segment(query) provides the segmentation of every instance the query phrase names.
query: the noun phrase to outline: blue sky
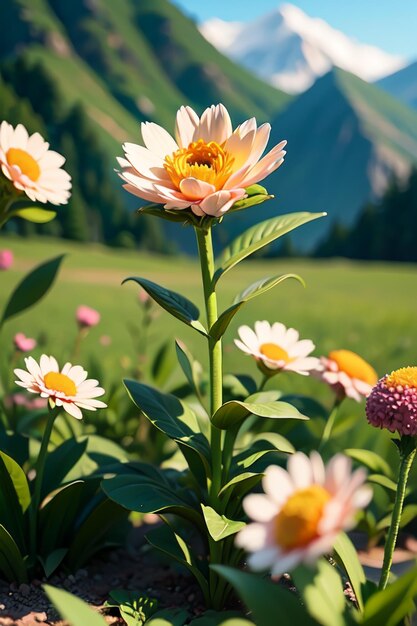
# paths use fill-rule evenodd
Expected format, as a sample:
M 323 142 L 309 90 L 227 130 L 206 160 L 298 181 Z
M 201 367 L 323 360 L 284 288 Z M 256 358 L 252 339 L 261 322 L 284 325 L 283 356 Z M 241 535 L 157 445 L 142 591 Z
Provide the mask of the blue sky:
M 297 5 L 311 16 L 324 18 L 329 24 L 362 42 L 376 45 L 393 54 L 399 54 L 413 60 L 417 58 L 417 0 L 338 0 L 296 0 L 291 3 Z M 174 2 L 192 16 L 202 21 L 214 16 L 230 21 L 249 21 L 275 8 L 280 4 L 279 0 L 174 0 Z

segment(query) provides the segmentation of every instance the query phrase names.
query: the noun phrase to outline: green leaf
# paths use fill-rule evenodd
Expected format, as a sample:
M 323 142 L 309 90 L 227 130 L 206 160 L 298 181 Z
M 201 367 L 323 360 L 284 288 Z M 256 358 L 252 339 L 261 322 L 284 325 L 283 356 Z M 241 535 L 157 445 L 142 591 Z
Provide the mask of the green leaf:
M 182 210 L 170 210 L 164 209 L 162 205 L 158 204 L 150 204 L 145 206 L 138 209 L 138 214 L 150 215 L 169 221 L 179 223 L 189 224 L 193 224 L 198 225 L 199 221 L 197 217 L 190 211 Z
M 187 500 L 180 495 L 178 485 L 173 481 L 168 480 L 165 472 L 158 471 L 155 478 L 139 471 L 136 473 L 126 474 L 107 479 L 102 482 L 102 489 L 106 495 L 121 506 L 129 510 L 144 513 L 174 513 L 197 524 L 202 526 L 201 515 L 191 505 Z
M 200 386 L 201 388 L 203 370 L 202 366 L 199 362 L 195 360 L 183 342 L 176 340 L 175 343 L 177 358 L 183 372 L 191 388 L 197 397 L 201 400 L 201 395 Z
M 417 594 L 417 567 L 414 567 L 383 590 L 377 591 L 372 595 L 366 603 L 363 617 L 362 626 L 398 626 L 405 617 L 413 611 L 414 607 L 413 599 Z
M 172 340 L 170 339 L 163 343 L 157 351 L 153 359 L 151 369 L 152 377 L 154 384 L 159 388 L 166 387 L 172 376 L 176 365 L 176 359 L 172 344 Z
M 227 429 L 243 420 L 249 415 L 255 415 L 261 417 L 279 419 L 291 419 L 308 420 L 308 418 L 302 414 L 294 407 L 287 403 L 278 401 L 268 402 L 257 402 L 247 401 L 245 402 L 233 400 L 222 405 L 216 412 L 212 418 L 212 423 L 217 427 L 221 429 Z M 251 398 L 255 399 L 258 394 L 254 394 Z
M 345 454 L 351 458 L 366 466 L 370 471 L 382 474 L 391 479 L 393 478 L 393 473 L 391 468 L 387 462 L 378 454 L 370 450 L 358 449 L 351 448 L 344 451 Z
M 282 586 L 253 574 L 249 574 L 233 568 L 219 565 L 212 565 L 211 568 L 228 581 L 236 590 L 242 600 L 252 613 L 251 617 L 257 626 L 305 626 L 317 626 L 318 622 L 309 616 L 296 595 Z
M 366 582 L 366 578 L 361 564 L 358 558 L 357 551 L 348 537 L 345 533 L 341 533 L 336 540 L 334 544 L 334 557 L 336 561 L 345 571 L 355 594 L 359 609 L 363 611 L 364 606 L 362 594 L 362 587 Z
M 60 487 L 66 476 L 70 472 L 86 451 L 88 439 L 84 438 L 79 441 L 73 438 L 66 441 L 47 455 L 45 466 L 44 478 L 42 486 L 42 497 L 44 497 L 54 490 Z
M 66 620 L 70 626 L 107 626 L 107 622 L 101 617 L 99 613 L 90 608 L 87 603 L 66 591 L 47 585 L 43 585 L 46 594 L 62 618 Z
M 24 277 L 14 291 L 6 304 L 0 323 L 0 328 L 4 322 L 32 306 L 44 296 L 50 288 L 53 283 L 62 261 L 65 255 L 61 255 L 42 264 L 37 267 Z
M 223 486 L 219 493 L 219 496 L 224 496 L 228 497 L 232 494 L 236 497 L 241 497 L 251 490 L 262 480 L 263 475 L 247 472 L 245 472 L 234 477 Z
M 257 386 L 255 380 L 251 377 L 247 375 L 240 375 L 226 374 L 223 379 L 223 386 L 224 390 L 230 394 L 235 399 L 238 397 L 246 398 L 250 395 L 256 392 Z
M 242 614 L 235 611 L 222 611 L 220 612 L 209 610 L 199 617 L 192 620 L 189 624 L 189 626 L 255 626 L 252 622 L 243 617 Z
M 65 546 L 69 542 L 74 531 L 74 524 L 80 505 L 85 483 L 81 480 L 68 485 L 55 494 L 40 511 L 39 516 L 40 550 L 46 561 L 49 554 L 58 548 Z
M 27 575 L 25 562 L 21 553 L 13 538 L 6 528 L 0 524 L 0 573 L 10 582 L 22 583 L 27 582 Z
M 277 433 L 264 432 L 254 436 L 250 432 L 249 437 L 243 437 L 241 443 L 239 440 L 238 452 L 235 457 L 234 461 L 237 467 L 241 467 L 246 469 L 255 463 L 264 456 L 270 453 L 283 452 L 281 453 L 292 454 L 295 450 L 291 443 L 285 438 Z M 247 443 L 248 440 L 253 443 Z M 240 448 L 243 451 L 239 452 Z
M 233 205 L 229 211 L 230 212 L 244 210 L 251 207 L 262 203 L 266 201 L 274 198 L 274 196 L 267 193 L 252 193 L 251 195 L 243 199 L 238 201 Z M 250 187 L 245 190 L 247 191 L 251 189 Z M 251 186 L 255 187 L 255 185 Z
M 409 504 L 404 507 L 401 516 L 400 524 L 400 528 L 403 528 L 408 525 L 411 521 L 417 517 L 417 504 Z M 390 525 L 392 516 L 392 512 L 391 512 L 377 522 L 376 529 L 378 530 L 382 530 L 386 528 Z
M 324 216 L 326 213 L 313 213 L 301 212 L 284 215 L 267 220 L 250 228 L 244 233 L 235 239 L 223 252 L 220 258 L 219 265 L 214 276 L 214 282 L 217 282 L 220 277 L 241 261 L 255 252 L 283 235 L 308 222 Z
M 286 274 L 281 276 L 268 277 L 257 281 L 248 287 L 236 297 L 232 306 L 222 313 L 218 319 L 209 330 L 209 335 L 217 340 L 224 334 L 233 318 L 240 309 L 245 303 L 258 296 L 261 295 L 282 282 L 291 278 L 298 280 L 304 287 L 305 284 L 301 277 L 295 274 Z
M 367 476 L 367 482 L 379 485 L 391 491 L 396 492 L 397 490 L 397 484 L 392 480 L 384 475 L 378 474 L 372 474 Z
M 189 620 L 189 614 L 186 610 L 178 608 L 171 608 L 169 609 L 164 609 L 154 614 L 151 619 L 146 622 L 146 626 L 184 626 Z
M 46 577 L 49 578 L 62 562 L 68 552 L 68 548 L 59 548 L 48 554 L 45 559 L 38 555 L 38 557 L 42 564 Z
M 208 463 L 209 446 L 207 440 L 200 431 L 199 425 L 195 414 L 188 405 L 171 394 L 164 394 L 144 384 L 131 380 L 125 380 L 124 384 L 133 402 L 154 425 L 172 439 L 197 451 L 203 463 Z
M 29 506 L 31 498 L 26 476 L 22 469 L 11 457 L 0 451 L 0 522 L 13 536 L 20 549 L 25 551 L 25 531 L 24 514 Z
M 215 542 L 220 541 L 227 537 L 235 534 L 245 526 L 245 522 L 227 519 L 224 515 L 219 515 L 214 509 L 203 504 L 201 506 L 208 531 L 210 535 Z
M 47 210 L 37 207 L 29 207 L 27 208 L 22 208 L 16 209 L 10 212 L 10 217 L 19 217 L 27 221 L 34 223 L 40 224 L 47 223 L 51 221 L 56 217 L 56 211 Z
M 153 546 L 178 562 L 188 569 L 196 579 L 207 602 L 209 598 L 209 591 L 207 579 L 201 568 L 202 567 L 193 553 L 181 536 L 172 530 L 168 522 L 162 526 L 157 527 L 148 532 L 146 536 L 147 541 Z
M 291 574 L 293 580 L 297 589 L 301 595 L 304 601 L 309 614 L 314 618 L 323 626 L 347 626 L 343 614 L 346 608 L 346 602 L 344 594 L 342 581 L 336 569 L 324 559 L 320 559 L 317 563 L 316 569 L 309 568 L 304 566 L 297 567 Z
M 117 589 L 110 592 L 110 601 L 104 603 L 106 607 L 118 608 L 121 616 L 128 626 L 143 626 L 157 610 L 158 603 L 156 599 L 147 596 L 138 591 L 133 591 L 121 589 Z
M 158 304 L 172 315 L 181 321 L 190 326 L 202 334 L 206 336 L 207 332 L 198 320 L 200 315 L 199 309 L 189 300 L 180 294 L 165 288 L 149 280 L 139 277 L 129 277 L 124 280 L 122 284 L 128 281 L 133 281 L 140 285 Z

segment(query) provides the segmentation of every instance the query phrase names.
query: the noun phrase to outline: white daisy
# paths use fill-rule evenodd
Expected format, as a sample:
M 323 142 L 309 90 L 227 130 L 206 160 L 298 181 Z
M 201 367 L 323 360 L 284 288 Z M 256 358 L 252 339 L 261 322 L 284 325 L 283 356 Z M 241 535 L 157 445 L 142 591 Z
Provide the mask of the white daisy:
M 44 203 L 49 202 L 55 205 L 66 204 L 70 196 L 71 179 L 68 173 L 60 167 L 65 163 L 65 158 L 58 153 L 49 149 L 49 143 L 45 142 L 41 135 L 37 132 L 30 136 L 23 124 L 18 124 L 15 128 L 4 120 L 0 125 L 0 163 L 3 173 L 19 191 L 23 191 L 33 201 L 38 201 Z
M 349 350 L 335 350 L 329 353 L 328 357 L 321 357 L 316 373 L 319 378 L 330 385 L 341 401 L 346 396 L 360 402 L 362 398 L 367 397 L 378 380 L 378 376 L 373 367 L 357 354 Z
M 254 570 L 270 570 L 273 576 L 278 576 L 293 569 L 302 562 L 312 564 L 319 556 L 330 552 L 339 533 L 354 526 L 355 513 L 368 504 L 372 496 L 371 488 L 363 485 L 367 473 L 362 469 L 351 472 L 351 459 L 341 454 L 334 456 L 325 468 L 321 456 L 316 452 L 311 453 L 310 458 L 298 451 L 288 460 L 288 471 L 278 466 L 268 466 L 262 483 L 265 494 L 250 494 L 243 501 L 244 510 L 252 521 L 236 535 L 236 545 L 251 553 L 247 564 Z
M 299 332 L 292 328 L 287 328 L 281 323 L 277 322 L 271 325 L 268 321 L 256 321 L 254 331 L 247 325 L 242 326 L 238 329 L 239 339 L 234 340 L 237 347 L 244 352 L 252 356 L 257 360 L 259 365 L 264 365 L 267 370 L 284 370 L 293 371 L 303 375 L 307 375 L 318 366 L 319 362 L 317 358 L 308 356 L 316 347 L 310 339 L 299 340 Z
M 107 406 L 104 402 L 94 399 L 105 394 L 104 388 L 98 387 L 98 381 L 93 379 L 87 379 L 87 372 L 81 366 L 66 363 L 60 372 L 56 358 L 42 354 L 39 364 L 31 357 L 25 358 L 27 370 L 15 369 L 14 372 L 20 380 L 15 381 L 17 385 L 26 388 L 29 392 L 38 394 L 43 398 L 51 398 L 58 407 L 63 407 L 66 412 L 78 419 L 82 418 L 82 409 L 95 410 L 99 408 L 103 408 Z

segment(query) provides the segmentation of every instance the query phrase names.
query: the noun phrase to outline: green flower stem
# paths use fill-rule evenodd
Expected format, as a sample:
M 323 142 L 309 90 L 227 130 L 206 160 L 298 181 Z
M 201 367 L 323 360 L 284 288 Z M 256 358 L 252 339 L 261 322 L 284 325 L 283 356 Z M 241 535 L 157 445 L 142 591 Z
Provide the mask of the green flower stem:
M 206 230 L 195 228 L 196 232 L 201 268 L 208 329 L 218 320 L 217 297 L 213 283 L 214 267 L 214 258 L 211 231 L 211 226 Z M 222 348 L 221 339 L 217 340 L 208 337 L 210 389 L 210 417 L 222 406 Z M 211 504 L 216 508 L 218 493 L 221 487 L 222 477 L 222 431 L 211 424 L 210 436 L 212 463 L 212 479 L 210 487 L 210 494 Z
M 36 470 L 35 485 L 30 507 L 30 535 L 31 561 L 34 566 L 36 561 L 37 537 L 37 528 L 38 510 L 40 505 L 42 484 L 48 447 L 54 423 L 59 411 L 57 407 L 52 408 L 49 404 L 49 413 L 42 439 L 41 446 L 36 464 Z
M 261 382 L 258 388 L 258 392 L 262 391 L 264 388 L 270 377 L 271 376 L 267 376 L 269 375 L 264 374 Z
M 334 402 L 333 407 L 326 422 L 322 435 L 320 443 L 318 447 L 318 451 L 321 451 L 326 444 L 330 438 L 335 422 L 338 411 L 340 406 L 343 399 L 336 397 Z
M 400 458 L 400 464 L 395 501 L 388 533 L 385 545 L 383 566 L 379 583 L 379 590 L 385 589 L 389 578 L 393 557 L 393 553 L 396 545 L 401 519 L 408 478 L 409 474 L 416 452 L 416 443 L 413 437 L 403 437 L 399 444 Z

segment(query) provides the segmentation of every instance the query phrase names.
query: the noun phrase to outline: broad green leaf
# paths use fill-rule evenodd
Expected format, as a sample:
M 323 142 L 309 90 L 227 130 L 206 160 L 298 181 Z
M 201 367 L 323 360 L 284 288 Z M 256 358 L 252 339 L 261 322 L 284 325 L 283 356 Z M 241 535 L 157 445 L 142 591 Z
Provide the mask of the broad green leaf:
M 125 510 L 120 506 L 110 500 L 100 497 L 97 503 L 94 507 L 89 507 L 90 512 L 77 529 L 67 555 L 67 561 L 70 569 L 76 570 L 83 566 L 91 557 L 104 547 L 114 545 L 114 542 L 107 540 L 113 530 L 118 527 L 123 529 L 127 521 L 127 515 Z
M 20 550 L 24 551 L 26 547 L 26 537 L 25 529 L 24 514 L 30 503 L 30 494 L 26 476 L 22 469 L 13 459 L 0 451 L 0 522 L 13 536 Z
M 291 419 L 308 420 L 308 417 L 304 416 L 294 407 L 287 403 L 278 401 L 272 402 L 244 402 L 233 400 L 222 405 L 216 412 L 212 418 L 212 423 L 217 427 L 221 429 L 227 429 L 243 420 L 249 415 L 255 415 L 261 417 L 279 419 Z
M 240 613 L 233 611 L 223 611 L 219 612 L 211 610 L 207 610 L 204 614 L 190 622 L 189 626 L 254 626 L 253 622 L 248 620 Z
M 87 437 L 80 441 L 73 438 L 66 441 L 51 452 L 47 456 L 45 467 L 44 478 L 42 486 L 42 498 L 51 492 L 61 486 L 62 483 L 67 475 L 73 468 L 85 452 L 87 447 Z
M 359 609 L 363 611 L 364 605 L 362 595 L 362 587 L 366 582 L 366 578 L 356 550 L 349 538 L 345 533 L 341 533 L 336 540 L 334 544 L 334 558 L 345 571 L 355 594 Z
M 66 591 L 45 584 L 43 587 L 49 599 L 63 619 L 67 621 L 70 626 L 107 626 L 105 619 L 96 611 L 92 609 L 82 600 Z
M 201 364 L 195 360 L 183 342 L 176 340 L 175 343 L 177 358 L 183 372 L 191 388 L 199 399 L 201 399 L 201 393 L 200 388 L 202 380 L 203 369 Z
M 244 399 L 255 392 L 257 388 L 257 384 L 253 378 L 247 375 L 240 375 L 226 374 L 223 379 L 223 386 L 225 393 L 229 393 L 235 399 L 241 397 Z
M 203 504 L 201 506 L 208 531 L 213 540 L 217 542 L 227 537 L 235 534 L 245 526 L 245 522 L 227 519 L 224 515 L 219 515 L 214 509 Z
M 81 500 L 85 483 L 82 481 L 77 481 L 66 486 L 55 494 L 40 511 L 39 516 L 40 551 L 46 561 L 49 554 L 58 548 L 66 545 L 71 539 L 71 534 L 73 533 L 75 520 L 80 507 Z
M 121 589 L 117 589 L 110 592 L 110 600 L 105 603 L 105 607 L 111 607 L 119 609 L 121 617 L 128 626 L 143 626 L 157 610 L 158 603 L 156 599 L 147 596 L 138 591 L 133 591 Z
M 27 208 L 21 208 L 11 211 L 10 217 L 19 217 L 27 221 L 40 224 L 47 223 L 51 221 L 56 217 L 56 211 L 47 210 L 37 207 L 29 207 Z
M 125 380 L 124 384 L 132 400 L 143 413 L 155 426 L 169 437 L 196 450 L 202 458 L 202 462 L 206 463 L 208 455 L 208 442 L 200 430 L 196 416 L 188 405 L 171 394 L 164 394 L 144 384 L 131 380 Z
M 153 359 L 151 369 L 152 378 L 155 385 L 159 388 L 163 388 L 167 386 L 174 373 L 176 362 L 176 356 L 172 344 L 172 340 L 170 339 L 163 343 L 157 351 Z
M 183 626 L 189 622 L 189 613 L 185 609 L 177 608 L 171 608 L 169 609 L 164 609 L 154 614 L 151 619 L 146 622 L 146 626 Z
M 128 510 L 144 513 L 175 513 L 201 526 L 202 522 L 200 514 L 192 507 L 190 503 L 179 494 L 178 485 L 168 481 L 162 471 L 156 479 L 138 472 L 134 474 L 128 474 L 106 479 L 102 482 L 102 489 L 106 495 L 121 506 Z
M 27 582 L 27 575 L 25 562 L 21 553 L 13 538 L 6 528 L 0 524 L 0 571 L 1 577 L 5 577 L 10 582 L 22 583 Z
M 12 294 L 7 302 L 1 318 L 0 327 L 4 324 L 4 322 L 32 306 L 44 296 L 50 288 L 53 283 L 62 261 L 65 255 L 61 255 L 38 266 L 23 278 Z
M 246 469 L 251 466 L 264 456 L 271 453 L 281 452 L 287 454 L 293 454 L 295 450 L 291 443 L 285 438 L 277 433 L 267 432 L 254 436 L 249 433 L 239 441 L 239 444 L 234 461 L 236 466 L 242 468 Z
M 48 554 L 44 559 L 38 555 L 39 560 L 41 561 L 44 572 L 46 577 L 49 578 L 62 562 L 68 552 L 68 548 L 59 548 Z
M 241 261 L 263 247 L 285 234 L 302 225 L 325 215 L 325 213 L 315 213 L 300 212 L 279 216 L 265 221 L 250 228 L 244 233 L 235 239 L 223 252 L 220 258 L 218 267 L 214 276 L 214 282 L 217 282 L 220 277 Z
M 133 281 L 140 285 L 158 304 L 176 318 L 195 329 L 206 337 L 207 333 L 202 324 L 198 321 L 200 314 L 199 309 L 189 300 L 182 295 L 161 286 L 149 280 L 139 277 L 129 277 L 124 280 L 122 284 L 128 281 Z
M 343 614 L 346 608 L 346 602 L 343 590 L 343 583 L 336 569 L 324 559 L 320 559 L 317 563 L 316 569 L 309 568 L 305 566 L 298 567 L 290 574 L 298 591 L 302 597 L 309 613 L 317 622 L 323 626 L 347 626 Z
M 235 298 L 233 305 L 223 312 L 218 319 L 209 330 L 209 335 L 217 340 L 224 334 L 233 318 L 240 309 L 245 303 L 258 296 L 261 295 L 282 282 L 291 278 L 298 280 L 304 287 L 305 284 L 301 277 L 295 274 L 286 274 L 281 276 L 268 277 L 257 281 L 248 287 Z
M 207 602 L 209 596 L 209 592 L 207 579 L 202 570 L 202 564 L 200 565 L 196 557 L 183 538 L 170 527 L 168 523 L 148 531 L 146 538 L 149 543 L 156 548 L 180 563 L 190 571 L 196 579 L 201 589 Z
M 367 476 L 367 481 L 370 483 L 376 484 L 381 486 L 391 491 L 396 492 L 397 490 L 397 484 L 392 480 L 384 475 L 380 474 L 372 474 Z
M 251 490 L 262 480 L 262 474 L 258 474 L 247 472 L 245 472 L 234 477 L 223 486 L 219 493 L 219 496 L 223 496 L 230 497 L 232 494 L 236 497 L 241 497 Z
M 317 626 L 318 622 L 310 616 L 300 602 L 296 594 L 286 589 L 281 584 L 276 584 L 257 575 L 245 573 L 237 569 L 219 565 L 212 565 L 211 568 L 228 581 L 235 589 L 242 600 L 251 612 L 251 618 L 257 626 L 303 626 Z
M 398 626 L 405 617 L 414 610 L 413 598 L 417 595 L 417 567 L 414 567 L 383 590 L 377 591 L 369 598 L 365 605 L 362 626 Z
M 388 463 L 378 454 L 370 450 L 358 449 L 351 448 L 344 450 L 344 453 L 351 458 L 366 466 L 371 471 L 375 473 L 382 474 L 391 479 L 394 478 L 392 470 Z

